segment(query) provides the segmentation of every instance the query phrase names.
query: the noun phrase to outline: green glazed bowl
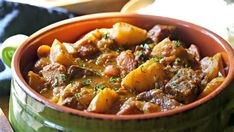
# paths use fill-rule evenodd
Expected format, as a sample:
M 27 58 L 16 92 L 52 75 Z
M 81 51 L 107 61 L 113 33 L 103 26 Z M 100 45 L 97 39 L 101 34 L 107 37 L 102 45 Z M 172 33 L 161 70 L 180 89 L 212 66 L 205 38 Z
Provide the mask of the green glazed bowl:
M 13 75 L 11 89 L 10 105 L 9 118 L 13 128 L 17 131 L 31 132 L 36 131 L 46 132 L 47 131 L 71 131 L 88 132 L 92 131 L 99 132 L 121 132 L 139 132 L 144 131 L 153 132 L 155 131 L 160 132 L 195 131 L 199 132 L 206 131 L 221 131 L 226 127 L 230 116 L 229 115 L 233 109 L 234 103 L 234 85 L 233 81 L 234 75 L 234 52 L 227 42 L 212 32 L 206 29 L 190 23 L 178 20 L 162 17 L 145 15 L 133 14 L 105 13 L 79 17 L 62 21 L 44 28 L 35 33 L 25 40 L 17 49 L 14 55 L 11 66 Z M 23 73 L 28 66 L 37 59 L 36 51 L 39 46 L 43 44 L 52 44 L 52 41 L 56 38 L 61 41 L 66 42 L 75 42 L 79 37 L 81 35 L 96 28 L 110 27 L 115 23 L 120 21 L 129 23 L 149 30 L 154 24 L 168 24 L 177 26 L 179 33 L 181 36 L 183 41 L 196 44 L 199 48 L 202 56 L 211 56 L 218 52 L 222 52 L 226 65 L 229 67 L 227 76 L 223 84 L 213 92 L 207 96 L 192 103 L 173 110 L 162 112 L 138 115 L 110 115 L 85 112 L 54 104 L 43 97 L 35 91 L 28 85 L 23 77 Z

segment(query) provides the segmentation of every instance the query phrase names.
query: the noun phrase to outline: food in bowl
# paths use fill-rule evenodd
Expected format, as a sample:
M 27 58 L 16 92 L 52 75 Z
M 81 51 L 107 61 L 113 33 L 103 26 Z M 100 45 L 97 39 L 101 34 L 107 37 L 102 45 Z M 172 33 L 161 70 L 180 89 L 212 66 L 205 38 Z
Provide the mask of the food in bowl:
M 177 34 L 175 26 L 169 25 L 155 25 L 152 29 L 148 31 L 127 23 L 121 22 L 114 24 L 112 28 L 104 28 L 91 31 L 83 36 L 74 43 L 61 42 L 55 38 L 52 46 L 46 45 L 41 45 L 37 51 L 38 59 L 28 72 L 27 77 L 28 82 L 31 87 L 45 97 L 55 103 L 72 108 L 89 112 L 108 114 L 126 115 L 127 114 L 140 114 L 171 110 L 187 104 L 206 96 L 213 91 L 224 81 L 226 68 L 223 62 L 221 53 L 218 53 L 211 57 L 205 57 L 201 58 L 198 47 L 193 44 L 188 44 L 180 40 Z

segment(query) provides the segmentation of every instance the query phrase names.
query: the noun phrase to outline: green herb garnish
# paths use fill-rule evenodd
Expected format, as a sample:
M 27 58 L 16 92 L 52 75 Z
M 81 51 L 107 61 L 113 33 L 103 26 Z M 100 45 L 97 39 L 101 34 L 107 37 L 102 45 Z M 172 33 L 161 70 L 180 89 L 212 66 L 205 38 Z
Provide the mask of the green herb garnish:
M 160 87 L 159 83 L 156 82 L 155 85 L 155 89 L 159 89 Z
M 96 72 L 97 75 L 102 76 L 102 72 L 104 71 L 100 70 Z
M 107 39 L 108 37 L 107 33 L 103 33 L 105 34 L 102 34 L 102 39 Z
M 56 78 L 54 82 L 52 85 L 54 87 L 56 87 L 58 84 L 58 80 Z
M 99 84 L 95 86 L 95 89 L 98 90 L 103 90 L 106 86 L 102 84 Z
M 92 80 L 90 79 L 88 79 L 83 81 L 80 83 L 84 86 L 89 86 L 91 84 Z
M 175 41 L 175 43 L 176 47 L 180 47 L 181 46 L 181 42 L 179 40 Z
M 159 56 L 151 59 L 155 62 L 158 62 L 165 57 L 163 56 L 159 55 L 161 56 Z
M 63 82 L 64 81 L 66 80 L 66 75 L 65 74 L 61 74 L 61 78 Z
M 141 72 L 145 73 L 145 71 L 143 71 L 143 67 L 145 66 L 141 65 L 140 68 Z
M 75 96 L 78 100 L 81 96 L 81 93 L 76 93 Z
M 115 86 L 113 87 L 111 88 L 116 91 L 120 89 L 120 87 Z
M 182 61 L 181 60 L 181 58 L 177 57 L 176 57 L 175 61 L 178 62 Z
M 112 83 L 114 83 L 118 82 L 118 78 L 114 77 L 112 77 L 108 80 Z
M 81 67 L 85 67 L 85 64 L 83 62 L 79 62 L 79 66 Z

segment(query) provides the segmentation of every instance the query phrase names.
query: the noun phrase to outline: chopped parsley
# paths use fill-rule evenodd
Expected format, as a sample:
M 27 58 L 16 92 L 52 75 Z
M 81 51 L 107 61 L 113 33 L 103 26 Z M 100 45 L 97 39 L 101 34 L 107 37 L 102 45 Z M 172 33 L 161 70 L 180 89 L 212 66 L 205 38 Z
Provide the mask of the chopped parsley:
M 141 72 L 145 73 L 145 71 L 143 71 L 143 67 L 145 66 L 141 65 L 140 68 Z
M 120 87 L 115 86 L 113 87 L 111 88 L 116 91 L 120 89 Z
M 103 90 L 106 86 L 102 84 L 99 84 L 95 86 L 95 88 L 98 92 L 98 90 Z
M 118 82 L 119 79 L 115 77 L 110 77 L 109 81 L 112 83 L 114 83 Z
M 159 56 L 151 59 L 155 62 L 158 62 L 165 57 L 163 56 L 159 55 L 161 56 Z
M 54 82 L 52 85 L 54 87 L 56 87 L 58 84 L 58 80 L 56 78 Z
M 63 82 L 64 81 L 66 80 L 66 75 L 65 74 L 61 74 L 61 78 Z
M 180 57 L 176 57 L 175 61 L 178 62 L 182 61 L 181 60 L 181 58 Z
M 179 40 L 175 41 L 175 43 L 176 47 L 180 47 L 181 46 L 181 42 Z
M 78 100 L 81 96 L 81 93 L 76 93 L 75 96 Z
M 97 75 L 102 76 L 102 70 L 100 70 L 96 72 Z
M 81 67 L 85 67 L 85 64 L 83 62 L 79 62 L 79 66 Z
M 107 33 L 103 33 L 105 34 L 102 34 L 102 39 L 107 39 L 108 37 Z
M 155 85 L 155 89 L 159 89 L 160 87 L 159 83 L 156 82 Z
M 91 84 L 92 80 L 91 79 L 87 79 L 83 81 L 80 83 L 84 86 L 89 86 Z

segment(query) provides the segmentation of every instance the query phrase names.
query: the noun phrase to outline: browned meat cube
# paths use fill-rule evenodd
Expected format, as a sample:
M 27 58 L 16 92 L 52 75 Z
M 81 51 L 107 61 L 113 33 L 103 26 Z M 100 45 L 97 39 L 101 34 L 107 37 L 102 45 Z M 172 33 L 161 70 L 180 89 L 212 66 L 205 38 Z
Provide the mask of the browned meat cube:
M 182 105 L 183 104 L 181 104 L 177 101 L 176 100 L 171 98 L 163 93 L 162 90 L 158 89 L 153 89 L 155 90 L 146 91 L 148 92 L 143 92 L 138 95 L 137 96 L 137 100 L 143 101 L 147 101 L 158 105 L 160 107 L 160 111 L 165 111 L 169 110 L 174 109 Z
M 66 70 L 65 66 L 62 65 L 58 63 L 55 63 L 48 65 L 43 68 L 44 69 L 40 71 L 42 75 L 46 80 L 48 82 L 53 86 L 59 86 L 63 85 L 66 80 Z
M 84 76 L 84 75 L 88 76 L 95 75 L 97 74 L 92 71 L 88 69 L 81 67 L 77 65 L 72 65 L 68 68 L 67 73 L 67 74 L 70 78 L 71 79 L 80 78 Z
M 160 109 L 158 105 L 148 102 L 137 101 L 134 97 L 129 98 L 127 101 L 126 100 L 120 109 L 120 111 L 116 114 L 120 115 L 131 114 L 135 114 L 150 113 L 156 112 L 160 111 Z
M 44 58 L 40 58 L 35 64 L 33 68 L 34 71 L 38 72 L 44 68 L 42 67 L 46 67 L 45 66 L 50 64 L 50 59 L 47 57 L 42 57 Z
M 28 80 L 30 86 L 35 90 L 38 92 L 41 92 L 42 89 L 47 88 L 47 84 L 45 79 L 42 77 L 41 77 L 37 74 L 31 71 L 29 71 L 28 74 L 28 78 L 29 82 Z
M 91 41 L 88 40 L 86 41 L 85 42 L 80 44 L 77 48 L 77 55 L 82 58 L 92 58 L 99 53 L 99 50 L 96 44 Z
M 199 87 L 201 80 L 201 78 L 200 73 L 196 72 L 193 70 L 189 68 L 181 68 L 174 77 L 168 82 L 163 90 L 166 94 L 170 94 L 171 96 L 177 100 L 185 103 L 189 103 L 195 100 L 200 90 Z
M 125 76 L 130 72 L 136 68 L 137 63 L 133 54 L 131 50 L 129 50 L 121 52 L 119 56 L 117 58 L 117 64 L 119 67 L 122 73 L 120 73 L 124 76 Z
M 176 28 L 175 26 L 163 25 L 156 25 L 148 32 L 147 36 L 148 34 L 148 38 L 150 38 L 156 43 L 157 43 L 168 37 L 174 37 Z

